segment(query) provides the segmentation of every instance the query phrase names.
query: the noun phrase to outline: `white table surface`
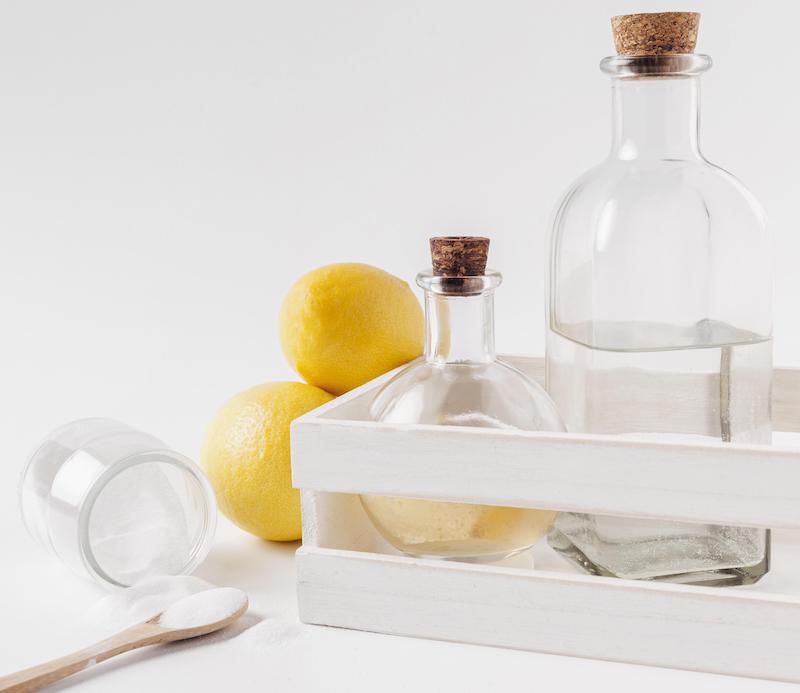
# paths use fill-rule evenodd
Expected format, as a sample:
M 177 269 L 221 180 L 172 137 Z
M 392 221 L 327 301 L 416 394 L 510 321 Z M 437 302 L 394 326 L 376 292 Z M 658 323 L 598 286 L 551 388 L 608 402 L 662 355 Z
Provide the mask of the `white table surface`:
M 248 591 L 252 609 L 239 625 L 196 642 L 152 648 L 122 656 L 56 685 L 52 690 L 111 691 L 118 693 L 148 691 L 223 691 L 250 690 L 279 691 L 446 691 L 541 690 L 544 685 L 560 691 L 584 690 L 625 692 L 720 691 L 732 692 L 793 690 L 794 685 L 777 683 L 424 640 L 302 625 L 297 620 L 293 557 L 297 544 L 271 544 L 245 535 L 223 519 L 210 557 L 195 574 L 218 585 L 234 585 Z M 92 642 L 101 632 L 85 613 L 104 593 L 88 582 L 74 576 L 38 548 L 3 509 L 10 557 L 0 575 L 4 627 L 0 657 L 0 671 L 6 672 L 34 664 Z

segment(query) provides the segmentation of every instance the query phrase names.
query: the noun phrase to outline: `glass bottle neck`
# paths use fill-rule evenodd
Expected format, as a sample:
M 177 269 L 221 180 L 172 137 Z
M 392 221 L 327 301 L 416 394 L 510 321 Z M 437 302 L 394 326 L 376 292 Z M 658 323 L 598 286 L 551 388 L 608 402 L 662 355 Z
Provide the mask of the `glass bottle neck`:
M 494 327 L 494 292 L 490 290 L 476 295 L 445 295 L 431 291 L 425 291 L 426 334 L 425 351 L 425 361 L 439 363 L 487 363 L 495 360 Z
M 699 75 L 689 76 L 638 78 L 629 79 L 615 78 L 612 82 L 613 106 L 613 128 L 612 157 L 624 160 L 682 160 L 701 157 L 698 142 L 699 112 Z

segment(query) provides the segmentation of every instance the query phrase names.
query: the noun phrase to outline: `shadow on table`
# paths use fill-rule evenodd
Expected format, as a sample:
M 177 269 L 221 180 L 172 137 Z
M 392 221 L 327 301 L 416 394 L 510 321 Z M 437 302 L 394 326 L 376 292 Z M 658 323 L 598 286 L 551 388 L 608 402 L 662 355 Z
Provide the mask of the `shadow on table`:
M 294 583 L 294 555 L 300 546 L 300 541 L 286 542 L 268 542 L 252 537 L 216 543 L 203 563 L 193 574 L 216 585 L 232 585 L 249 592 L 272 590 L 286 585 L 271 584 L 273 580 L 278 581 L 284 576 Z

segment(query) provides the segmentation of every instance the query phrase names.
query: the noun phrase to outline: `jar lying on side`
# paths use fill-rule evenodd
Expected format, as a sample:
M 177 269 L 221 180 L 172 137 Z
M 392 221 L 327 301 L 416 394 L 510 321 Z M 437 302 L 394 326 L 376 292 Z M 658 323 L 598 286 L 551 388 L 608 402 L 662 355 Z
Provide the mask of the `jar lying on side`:
M 114 420 L 92 417 L 66 424 L 48 435 L 29 459 L 20 479 L 20 505 L 24 523 L 33 537 L 77 573 L 92 578 L 106 587 L 126 587 L 153 576 L 188 574 L 202 562 L 209 550 L 216 526 L 216 505 L 212 488 L 199 467 L 189 459 L 171 450 L 157 438 Z

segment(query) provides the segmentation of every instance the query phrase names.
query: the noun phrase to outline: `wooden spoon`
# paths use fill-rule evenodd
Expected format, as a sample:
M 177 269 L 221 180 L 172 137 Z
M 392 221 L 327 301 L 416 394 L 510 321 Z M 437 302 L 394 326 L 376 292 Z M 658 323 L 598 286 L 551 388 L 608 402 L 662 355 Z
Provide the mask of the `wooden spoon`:
M 0 693 L 25 693 L 53 683 L 117 655 L 142 647 L 188 639 L 214 632 L 231 624 L 247 611 L 249 602 L 245 599 L 243 606 L 233 613 L 220 620 L 188 628 L 164 628 L 159 623 L 163 612 L 144 622 L 137 624 L 95 644 L 71 654 L 0 678 Z

